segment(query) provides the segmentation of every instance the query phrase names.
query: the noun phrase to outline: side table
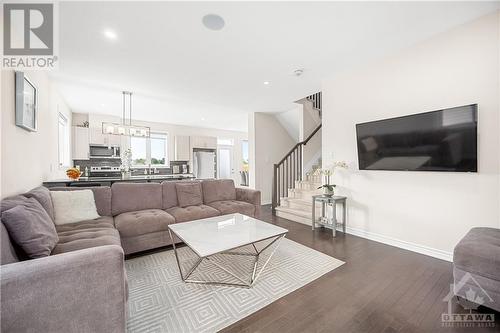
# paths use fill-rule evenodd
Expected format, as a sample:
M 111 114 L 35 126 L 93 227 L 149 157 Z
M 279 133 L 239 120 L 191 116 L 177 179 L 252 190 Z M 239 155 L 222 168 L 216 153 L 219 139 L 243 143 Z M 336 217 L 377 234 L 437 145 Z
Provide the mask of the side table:
M 316 224 L 326 228 L 331 229 L 334 237 L 336 236 L 336 227 L 341 224 L 343 233 L 345 234 L 346 226 L 346 201 L 347 197 L 343 196 L 314 195 L 312 198 L 312 230 L 316 230 L 315 229 Z M 336 203 L 341 203 L 343 208 L 342 217 L 342 223 L 338 222 L 336 214 Z M 321 215 L 317 220 L 315 214 L 316 206 L 316 202 L 321 202 Z M 326 205 L 331 205 L 333 210 L 331 219 L 326 216 Z

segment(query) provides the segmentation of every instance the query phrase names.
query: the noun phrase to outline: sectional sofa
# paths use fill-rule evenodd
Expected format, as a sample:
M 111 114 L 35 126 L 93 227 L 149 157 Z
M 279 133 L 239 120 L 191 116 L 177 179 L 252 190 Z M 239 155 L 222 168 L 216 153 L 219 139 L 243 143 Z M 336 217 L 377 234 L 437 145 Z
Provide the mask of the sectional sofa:
M 172 244 L 166 227 L 170 224 L 237 212 L 254 217 L 260 217 L 260 192 L 249 189 L 235 188 L 233 180 L 205 180 L 155 183 L 116 183 L 111 187 L 100 187 L 88 188 L 93 191 L 97 210 L 100 217 L 94 220 L 56 226 L 58 241 L 50 256 L 29 260 L 20 248 L 11 239 L 4 224 L 0 222 L 1 252 L 1 331 L 18 332 L 32 331 L 57 332 L 124 332 L 126 328 L 127 284 L 123 256 Z M 53 220 L 54 212 L 49 189 L 39 187 L 27 193 L 2 200 L 0 210 L 1 214 L 33 197 L 37 200 Z M 66 188 L 50 188 L 54 191 L 81 190 L 82 188 Z

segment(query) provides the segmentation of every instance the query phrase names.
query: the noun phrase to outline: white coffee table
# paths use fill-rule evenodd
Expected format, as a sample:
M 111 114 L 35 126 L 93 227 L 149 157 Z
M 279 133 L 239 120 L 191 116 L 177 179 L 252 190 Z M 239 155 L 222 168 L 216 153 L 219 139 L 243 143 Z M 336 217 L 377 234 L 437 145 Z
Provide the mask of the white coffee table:
M 170 225 L 168 227 L 181 277 L 184 282 L 235 286 L 244 287 L 251 287 L 265 268 L 276 250 L 282 238 L 287 234 L 288 230 L 245 215 L 237 213 Z M 214 255 L 232 255 L 235 259 L 239 256 L 254 256 L 253 269 L 249 276 L 239 276 L 215 260 L 212 260 Z M 240 282 L 233 283 L 195 279 L 190 278 L 193 273 L 202 262 L 210 263 L 233 277 Z M 196 255 L 197 259 L 193 266 L 187 270 L 187 274 L 183 274 L 179 257 L 173 234 L 182 240 Z M 271 253 L 259 271 L 257 270 L 260 254 L 275 245 Z M 251 245 L 253 252 L 241 252 L 237 249 Z M 257 242 L 269 241 L 266 245 L 258 250 Z M 233 259 L 232 264 L 237 263 Z

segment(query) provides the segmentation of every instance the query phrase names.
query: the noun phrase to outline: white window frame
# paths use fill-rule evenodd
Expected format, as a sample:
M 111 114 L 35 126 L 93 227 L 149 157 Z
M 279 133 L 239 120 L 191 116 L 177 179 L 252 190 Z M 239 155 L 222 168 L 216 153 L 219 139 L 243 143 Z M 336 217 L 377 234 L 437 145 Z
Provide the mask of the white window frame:
M 148 141 L 148 160 L 152 167 L 162 168 L 163 167 L 169 167 L 169 162 L 168 151 L 169 137 L 168 133 L 162 132 L 151 132 L 150 135 L 151 137 Z M 154 164 L 156 165 L 151 164 L 151 157 L 152 159 L 151 152 L 151 138 L 155 139 L 155 136 L 161 136 L 165 138 L 165 163 L 163 164 Z
M 232 138 L 217 137 L 217 145 L 220 146 L 234 146 L 234 141 L 236 141 Z
M 149 153 L 148 155 L 149 140 L 148 138 L 138 137 L 130 137 L 128 141 L 129 141 L 129 146 L 132 150 L 132 164 L 131 166 L 135 168 L 143 168 L 148 167 L 148 159 Z M 134 155 L 133 157 L 134 152 L 132 148 L 132 142 L 131 142 L 133 138 L 144 140 L 145 140 L 146 146 L 146 155 L 145 164 L 143 165 L 134 163 Z
M 60 169 L 67 168 L 71 166 L 70 150 L 70 131 L 68 118 L 62 113 L 58 113 L 58 124 L 57 122 L 58 130 L 58 165 Z M 61 139 L 61 132 L 60 128 L 61 124 L 63 127 L 63 136 Z
M 165 168 L 169 167 L 170 163 L 168 152 L 169 137 L 168 133 L 164 132 L 160 132 L 156 131 L 156 132 L 151 131 L 149 138 L 144 138 L 146 141 L 146 160 L 145 165 L 136 164 L 132 164 L 132 168 L 143 168 L 151 166 L 153 168 Z M 154 138 L 155 135 L 160 137 L 160 135 L 165 137 L 165 164 L 151 164 L 151 138 Z M 131 147 L 131 138 L 129 141 L 129 147 Z M 134 162 L 132 159 L 132 163 Z M 132 153 L 133 155 L 133 150 Z

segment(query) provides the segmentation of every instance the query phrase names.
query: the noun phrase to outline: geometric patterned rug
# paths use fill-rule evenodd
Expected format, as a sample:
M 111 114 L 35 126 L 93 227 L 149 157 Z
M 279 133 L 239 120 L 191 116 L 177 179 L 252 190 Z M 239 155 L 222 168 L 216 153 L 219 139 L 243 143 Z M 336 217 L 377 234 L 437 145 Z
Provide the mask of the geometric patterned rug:
M 131 259 L 125 261 L 129 290 L 129 301 L 128 332 L 215 332 L 228 326 L 316 279 L 330 271 L 341 266 L 344 262 L 290 240 L 284 238 L 273 256 L 252 288 L 246 288 L 184 283 L 180 277 L 173 250 L 166 251 Z M 200 267 L 198 274 L 203 274 L 205 278 L 216 277 L 218 281 L 230 276 L 216 267 Z M 185 247 L 178 248 L 180 260 L 188 264 L 192 257 L 191 249 Z M 240 263 L 237 267 L 245 266 Z

